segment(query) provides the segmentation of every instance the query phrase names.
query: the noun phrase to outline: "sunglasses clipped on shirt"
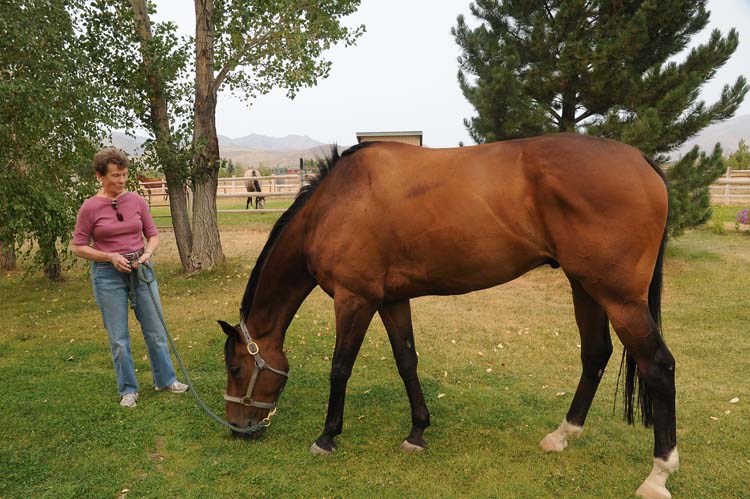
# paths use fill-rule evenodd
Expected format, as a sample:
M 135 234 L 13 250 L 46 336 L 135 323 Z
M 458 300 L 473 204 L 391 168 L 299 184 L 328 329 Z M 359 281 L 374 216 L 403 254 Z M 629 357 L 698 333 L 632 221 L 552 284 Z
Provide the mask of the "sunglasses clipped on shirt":
M 118 210 L 118 202 L 116 199 L 111 201 L 111 205 L 114 210 L 115 210 L 117 219 L 118 221 L 123 222 L 124 220 L 123 216 Z

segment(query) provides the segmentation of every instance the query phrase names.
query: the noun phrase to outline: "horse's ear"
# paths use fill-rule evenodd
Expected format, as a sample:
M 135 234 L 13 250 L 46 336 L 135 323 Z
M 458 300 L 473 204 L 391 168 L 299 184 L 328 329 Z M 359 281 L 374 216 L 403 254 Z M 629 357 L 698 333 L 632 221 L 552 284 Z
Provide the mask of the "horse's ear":
M 227 336 L 239 336 L 238 331 L 231 325 L 224 321 L 220 320 L 216 321 L 218 322 L 224 332 Z

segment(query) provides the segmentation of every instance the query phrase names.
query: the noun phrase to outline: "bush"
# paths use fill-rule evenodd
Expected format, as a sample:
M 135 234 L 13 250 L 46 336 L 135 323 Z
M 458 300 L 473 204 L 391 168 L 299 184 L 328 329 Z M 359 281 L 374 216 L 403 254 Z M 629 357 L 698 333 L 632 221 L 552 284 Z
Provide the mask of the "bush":
M 750 207 L 740 211 L 736 213 L 735 222 L 735 229 L 740 230 L 743 225 L 750 227 Z

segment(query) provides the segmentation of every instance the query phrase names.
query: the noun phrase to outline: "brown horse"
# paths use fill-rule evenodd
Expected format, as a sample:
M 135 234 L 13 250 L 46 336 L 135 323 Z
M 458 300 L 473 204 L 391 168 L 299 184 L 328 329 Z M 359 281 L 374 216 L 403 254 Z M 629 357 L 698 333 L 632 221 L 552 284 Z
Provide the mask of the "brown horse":
M 563 451 L 570 437 L 579 436 L 612 349 L 608 322 L 627 350 L 625 384 L 627 420 L 632 423 L 636 381 L 643 424 L 655 426 L 653 470 L 636 493 L 647 498 L 670 497 L 664 483 L 678 465 L 675 418 L 674 360 L 662 339 L 659 326 L 662 261 L 666 237 L 667 193 L 663 172 L 635 148 L 611 141 L 571 133 L 452 149 L 427 149 L 395 143 L 364 143 L 335 156 L 317 180 L 303 190 L 273 228 L 253 270 L 242 301 L 240 325 L 220 324 L 228 336 L 224 352 L 228 373 L 226 414 L 231 423 L 244 428 L 270 417 L 287 378 L 288 362 L 282 348 L 286 330 L 299 306 L 317 284 L 334 299 L 336 338 L 330 377 L 330 398 L 323 432 L 310 449 L 313 453 L 327 454 L 336 448 L 334 437 L 342 432 L 345 389 L 366 331 L 375 311 L 382 317 L 411 406 L 412 428 L 401 448 L 407 451 L 424 450 L 423 432 L 431 422 L 418 377 L 409 299 L 420 296 L 461 294 L 505 283 L 540 265 L 560 266 L 571 283 L 575 315 L 581 338 L 582 375 L 570 408 L 560 426 L 540 442 L 545 451 Z M 447 183 L 439 179 L 459 175 L 463 182 Z
M 262 192 L 261 186 L 259 180 L 256 178 L 245 178 L 245 184 L 246 192 L 250 193 L 253 192 Z M 263 209 L 265 206 L 265 197 L 261 196 L 256 196 L 254 205 L 256 209 Z M 247 210 L 252 202 L 253 197 L 248 196 L 245 209 Z M 254 169 L 252 172 L 252 177 L 257 177 L 257 173 Z

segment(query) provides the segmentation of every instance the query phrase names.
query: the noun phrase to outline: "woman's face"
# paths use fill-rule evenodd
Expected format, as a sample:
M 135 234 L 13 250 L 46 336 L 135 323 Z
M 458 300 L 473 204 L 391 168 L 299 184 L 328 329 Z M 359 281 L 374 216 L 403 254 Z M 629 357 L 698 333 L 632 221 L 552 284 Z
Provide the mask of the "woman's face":
M 97 172 L 97 177 L 102 184 L 103 192 L 116 196 L 124 192 L 126 185 L 128 173 L 128 167 L 121 167 L 113 163 L 109 163 L 107 166 L 107 174 L 103 176 Z

